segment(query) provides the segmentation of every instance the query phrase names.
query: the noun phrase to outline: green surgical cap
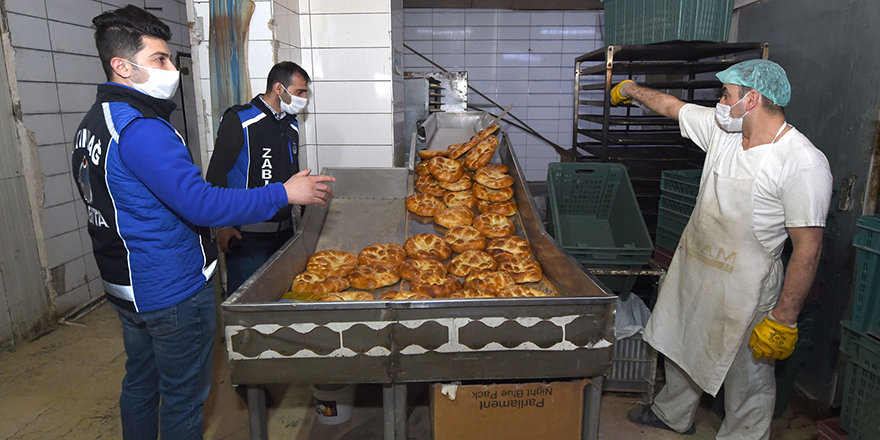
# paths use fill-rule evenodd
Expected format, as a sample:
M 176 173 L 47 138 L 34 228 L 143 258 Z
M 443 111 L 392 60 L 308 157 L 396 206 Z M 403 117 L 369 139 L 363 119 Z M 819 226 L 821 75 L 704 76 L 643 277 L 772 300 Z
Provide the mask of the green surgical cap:
M 783 107 L 790 103 L 791 89 L 786 73 L 782 67 L 771 61 L 760 59 L 755 59 L 738 63 L 715 75 L 723 84 L 731 84 L 749 87 L 754 89 L 777 105 Z

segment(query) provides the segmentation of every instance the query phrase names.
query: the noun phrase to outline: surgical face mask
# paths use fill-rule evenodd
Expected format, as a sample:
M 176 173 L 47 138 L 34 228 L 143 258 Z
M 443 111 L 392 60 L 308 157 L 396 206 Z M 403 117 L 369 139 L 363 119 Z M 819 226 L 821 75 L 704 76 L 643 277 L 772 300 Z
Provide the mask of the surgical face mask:
M 160 99 L 168 99 L 174 95 L 178 87 L 180 76 L 179 71 L 159 69 L 140 66 L 130 61 L 124 60 L 135 66 L 148 72 L 149 77 L 146 82 L 138 84 L 128 79 L 133 88 L 149 96 Z
M 732 108 L 740 104 L 748 95 L 747 93 L 744 97 L 732 106 L 726 105 L 720 103 L 716 104 L 715 113 L 715 117 L 716 121 L 722 129 L 728 132 L 742 132 L 743 118 L 748 114 L 748 110 L 740 118 L 732 118 L 730 115 Z
M 288 114 L 293 115 L 297 114 L 305 107 L 307 103 L 307 99 L 295 96 L 289 93 L 286 88 L 282 89 L 291 97 L 291 101 L 289 104 L 283 101 L 283 97 L 279 99 L 280 103 L 280 107 L 282 111 Z

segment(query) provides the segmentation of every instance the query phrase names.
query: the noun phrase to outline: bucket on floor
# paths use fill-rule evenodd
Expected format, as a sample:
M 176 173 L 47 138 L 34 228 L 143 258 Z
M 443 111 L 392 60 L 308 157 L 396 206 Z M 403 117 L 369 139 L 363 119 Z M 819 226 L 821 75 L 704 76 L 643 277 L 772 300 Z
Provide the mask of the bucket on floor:
M 317 421 L 322 424 L 329 425 L 334 425 L 343 423 L 349 420 L 352 416 L 356 384 L 314 384 L 312 389 L 317 415 Z

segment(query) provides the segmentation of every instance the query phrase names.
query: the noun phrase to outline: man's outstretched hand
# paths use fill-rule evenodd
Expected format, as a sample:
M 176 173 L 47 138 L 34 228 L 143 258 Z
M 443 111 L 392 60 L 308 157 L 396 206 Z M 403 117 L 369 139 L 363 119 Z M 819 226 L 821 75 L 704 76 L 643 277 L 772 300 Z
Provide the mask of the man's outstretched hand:
M 332 194 L 332 189 L 322 182 L 335 182 L 335 178 L 331 176 L 321 175 L 310 176 L 311 170 L 305 169 L 291 177 L 284 185 L 289 203 L 295 205 L 303 205 L 314 204 L 325 205 L 327 201 Z

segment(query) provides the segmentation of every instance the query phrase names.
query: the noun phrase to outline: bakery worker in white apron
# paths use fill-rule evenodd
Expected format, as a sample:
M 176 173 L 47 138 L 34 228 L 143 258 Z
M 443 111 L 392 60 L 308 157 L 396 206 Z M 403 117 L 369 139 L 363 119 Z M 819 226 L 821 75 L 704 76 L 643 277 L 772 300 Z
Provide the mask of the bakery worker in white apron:
M 830 202 L 832 178 L 826 157 L 804 135 L 785 121 L 784 107 L 790 102 L 790 86 L 784 69 L 768 60 L 751 60 L 736 64 L 715 76 L 723 83 L 723 95 L 714 109 L 685 103 L 675 97 L 626 81 L 615 86 L 611 93 L 614 105 L 637 100 L 653 111 L 679 121 L 681 133 L 707 152 L 695 208 L 676 250 L 645 333 L 645 341 L 666 356 L 666 384 L 650 406 L 635 408 L 628 415 L 634 422 L 687 434 L 695 432 L 694 417 L 702 392 L 714 395 L 725 385 L 725 417 L 716 439 L 768 439 L 776 392 L 774 361 L 791 355 L 797 338 L 797 318 L 813 282 L 822 247 L 822 234 Z M 786 238 L 792 238 L 793 252 L 786 270 L 779 260 Z

